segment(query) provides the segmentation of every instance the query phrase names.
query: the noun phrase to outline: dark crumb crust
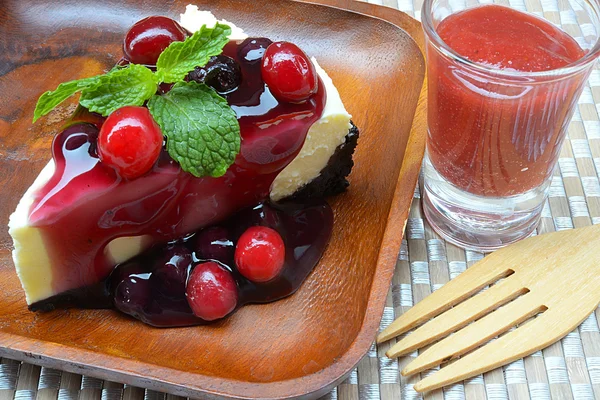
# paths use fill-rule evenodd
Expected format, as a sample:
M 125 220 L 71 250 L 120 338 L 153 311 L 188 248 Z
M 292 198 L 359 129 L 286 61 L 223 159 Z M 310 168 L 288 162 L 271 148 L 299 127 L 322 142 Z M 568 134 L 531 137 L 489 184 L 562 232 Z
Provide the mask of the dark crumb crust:
M 61 309 L 74 307 L 90 309 L 107 309 L 113 307 L 112 298 L 105 281 L 103 281 L 93 285 L 81 288 L 72 289 L 39 301 L 28 306 L 29 310 L 34 312 L 38 311 L 45 312 L 51 311 L 55 309 Z
M 354 165 L 352 156 L 356 147 L 359 136 L 359 131 L 355 124 L 351 121 L 351 127 L 345 139 L 345 142 L 338 146 L 328 163 L 323 169 L 319 176 L 301 188 L 292 195 L 280 201 L 285 202 L 289 201 L 296 202 L 303 202 L 318 198 L 319 199 L 335 195 L 344 192 L 350 184 L 346 178 L 350 173 Z

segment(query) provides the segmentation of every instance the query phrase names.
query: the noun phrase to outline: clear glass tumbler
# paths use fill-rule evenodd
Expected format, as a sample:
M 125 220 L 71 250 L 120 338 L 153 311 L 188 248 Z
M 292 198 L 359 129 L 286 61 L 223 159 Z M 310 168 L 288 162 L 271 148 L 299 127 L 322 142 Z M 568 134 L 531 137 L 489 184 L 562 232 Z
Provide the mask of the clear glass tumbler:
M 568 126 L 588 77 L 600 52 L 600 13 L 597 1 L 575 0 L 555 1 L 556 12 L 534 13 L 539 17 L 550 17 L 576 40 L 586 53 L 583 58 L 562 68 L 540 72 L 522 72 L 511 69 L 499 69 L 472 62 L 456 53 L 442 41 L 435 29 L 442 20 L 452 14 L 478 4 L 451 0 L 425 0 L 422 12 L 422 21 L 426 39 L 428 91 L 428 128 L 427 147 L 424 165 L 424 213 L 433 228 L 447 240 L 463 247 L 483 251 L 492 251 L 530 235 L 537 226 Z

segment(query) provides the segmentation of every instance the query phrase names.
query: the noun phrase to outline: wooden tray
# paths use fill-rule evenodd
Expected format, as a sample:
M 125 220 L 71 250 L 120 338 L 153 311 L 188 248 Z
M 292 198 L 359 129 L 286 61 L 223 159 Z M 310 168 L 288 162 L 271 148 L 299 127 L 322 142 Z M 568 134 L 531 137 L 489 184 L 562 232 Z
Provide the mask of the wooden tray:
M 293 41 L 318 60 L 331 75 L 361 133 L 349 192 L 330 200 L 336 215 L 332 240 L 320 264 L 294 296 L 272 304 L 246 307 L 227 320 L 212 326 L 174 329 L 155 329 L 110 310 L 61 310 L 44 314 L 29 313 L 10 256 L 11 242 L 5 227 L 0 234 L 0 355 L 50 367 L 191 397 L 249 399 L 316 398 L 341 381 L 366 353 L 375 337 L 394 269 L 423 154 L 425 136 L 424 65 L 420 24 L 397 10 L 362 3 L 339 0 L 317 1 L 357 12 L 283 0 L 248 2 L 244 0 L 202 0 L 195 3 L 244 28 L 249 34 Z M 94 75 L 110 67 L 120 57 L 122 36 L 134 21 L 157 13 L 177 18 L 189 1 L 79 0 L 23 2 L 19 0 L 4 0 L 0 20 L 0 35 L 3 41 L 0 56 L 0 176 L 0 221 L 7 222 L 20 197 L 50 156 L 50 144 L 70 106 L 32 126 L 31 120 L 36 98 L 44 91 L 55 88 L 59 82 Z

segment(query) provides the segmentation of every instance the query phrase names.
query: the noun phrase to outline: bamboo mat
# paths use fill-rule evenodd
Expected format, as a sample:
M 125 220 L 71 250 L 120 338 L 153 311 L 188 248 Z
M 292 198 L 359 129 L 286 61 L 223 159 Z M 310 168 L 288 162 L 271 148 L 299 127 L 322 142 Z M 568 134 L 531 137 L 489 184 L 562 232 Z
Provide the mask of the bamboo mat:
M 599 309 L 580 326 L 561 341 L 533 355 L 496 370 L 455 385 L 431 393 L 425 398 L 434 400 L 571 399 L 577 400 L 600 399 L 600 332 L 598 326 Z M 581 227 L 600 222 L 600 185 L 598 177 L 600 170 L 600 69 L 595 69 L 580 100 L 569 131 L 550 190 L 550 197 L 544 209 L 538 233 Z M 381 324 L 383 328 L 414 304 L 483 257 L 480 253 L 465 251 L 440 239 L 423 219 L 420 203 L 420 189 L 416 189 L 405 236 Z M 94 400 L 130 400 L 179 399 L 174 396 L 120 384 L 3 359 L 0 364 L 0 400 L 16 399 L 67 400 L 73 399 Z M 323 398 L 334 400 L 421 399 L 420 395 L 412 389 L 419 377 L 407 379 L 399 375 L 399 370 L 410 361 L 411 357 L 394 360 L 387 359 L 384 354 L 391 344 L 373 346 L 348 379 Z M 566 0 L 500 0 L 495 2 L 536 12 L 561 26 L 575 37 L 582 35 L 586 28 L 577 25 Z M 389 6 L 419 17 L 422 0 L 369 0 L 373 3 Z M 465 0 L 469 4 L 478 0 Z M 492 0 L 480 0 L 486 3 Z

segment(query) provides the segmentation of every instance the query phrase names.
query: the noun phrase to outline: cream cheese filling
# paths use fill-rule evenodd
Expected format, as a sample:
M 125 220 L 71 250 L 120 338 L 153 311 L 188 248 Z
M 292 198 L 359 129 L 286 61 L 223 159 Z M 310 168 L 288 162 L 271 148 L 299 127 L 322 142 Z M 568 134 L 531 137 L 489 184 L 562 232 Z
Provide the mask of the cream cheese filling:
M 43 187 L 51 178 L 55 169 L 54 161 L 50 160 L 20 200 L 15 211 L 9 216 L 9 234 L 13 238 L 14 246 L 12 253 L 14 264 L 25 293 L 27 303 L 30 304 L 53 295 L 51 283 L 52 279 L 51 261 L 48 255 L 40 229 L 29 226 L 29 214 L 35 198 L 35 193 Z
M 292 161 L 276 178 L 271 186 L 270 195 L 272 200 L 277 201 L 291 195 L 316 178 L 326 166 L 329 160 L 339 146 L 345 142 L 345 138 L 351 126 L 350 121 L 351 117 L 345 109 L 338 92 L 330 78 L 313 57 L 312 61 L 316 68 L 317 72 L 324 84 L 326 91 L 326 103 L 321 118 L 313 124 L 309 130 L 304 144 L 299 154 Z

